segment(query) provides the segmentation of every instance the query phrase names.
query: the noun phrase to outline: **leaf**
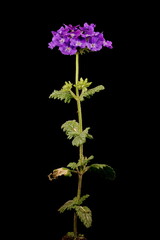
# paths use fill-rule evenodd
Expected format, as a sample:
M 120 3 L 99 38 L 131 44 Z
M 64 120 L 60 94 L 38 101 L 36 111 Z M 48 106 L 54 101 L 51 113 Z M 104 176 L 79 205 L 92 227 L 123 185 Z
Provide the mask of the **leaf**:
M 108 165 L 105 164 L 92 164 L 91 166 L 90 164 L 90 168 L 102 169 Z
M 65 131 L 67 136 L 68 136 L 68 139 L 72 139 L 73 138 L 72 144 L 73 146 L 77 146 L 77 147 L 86 142 L 86 138 L 88 138 L 92 139 L 93 137 L 92 135 L 88 134 L 89 129 L 90 129 L 89 127 L 84 130 L 84 131 L 80 133 L 80 130 L 79 123 L 75 121 L 77 120 L 70 120 L 66 122 L 60 127 L 64 130 L 62 131 Z
M 68 177 L 72 176 L 71 171 L 71 170 L 67 168 L 61 167 L 62 168 L 54 169 L 53 172 L 48 175 L 49 180 L 51 181 L 58 178 L 58 177 L 63 175 L 66 176 L 70 176 Z
M 63 85 L 62 90 L 65 91 L 70 91 L 72 87 L 72 83 L 69 81 L 70 82 L 65 82 L 65 85 Z
M 67 235 L 67 237 L 74 238 L 74 232 L 69 232 L 65 235 Z
M 92 154 L 89 158 L 86 158 L 84 159 L 88 162 L 94 159 L 94 156 Z
M 57 210 L 61 213 L 65 212 L 63 211 L 74 209 L 76 206 L 78 201 L 76 196 L 75 198 L 71 199 L 73 200 L 69 200 L 65 203 L 63 204 L 65 205 L 63 205 Z
M 75 169 L 78 167 L 77 163 L 75 162 L 71 162 L 66 166 L 74 170 Z
M 50 94 L 49 98 L 59 99 L 60 100 L 64 100 L 65 103 L 69 103 L 73 97 L 71 89 L 72 88 L 72 84 L 69 80 L 69 82 L 65 82 L 65 83 L 62 88 L 62 89 L 58 91 L 59 90 L 54 90 L 53 93 Z
M 83 196 L 79 199 L 78 204 L 79 205 L 80 205 L 91 195 L 87 194 Z
M 92 83 L 93 82 L 88 82 L 88 78 L 87 77 L 84 81 L 83 78 L 80 78 L 80 79 L 77 84 L 74 85 L 74 87 L 78 87 L 79 90 L 85 89 L 86 92 L 87 90 L 87 89 Z
M 67 210 L 75 209 L 75 208 L 83 203 L 89 196 L 88 194 L 87 194 L 83 196 L 79 199 L 79 201 L 77 197 L 75 197 L 71 200 L 69 200 L 61 206 L 58 210 L 61 214 L 62 213 Z
M 93 136 L 89 134 L 88 133 L 88 132 L 90 128 L 88 128 L 90 127 L 86 128 L 83 132 L 76 136 L 74 138 L 72 142 L 73 147 L 74 146 L 78 146 L 76 147 L 80 146 L 80 145 L 85 143 L 86 142 L 86 138 L 87 138 L 93 139 Z
M 112 180 L 114 180 L 116 176 L 116 174 L 113 168 L 108 165 L 104 164 L 93 164 L 89 166 L 89 169 L 92 170 L 96 170 L 99 174 L 107 179 Z
M 64 132 L 65 130 L 67 137 L 68 135 L 68 139 L 71 139 L 76 136 L 79 135 L 79 130 L 80 132 L 79 127 L 79 123 L 75 121 L 77 120 L 68 120 L 70 121 L 66 121 L 61 127 L 63 130 Z
M 79 49 L 79 53 L 82 55 L 86 53 L 90 52 L 92 51 L 87 48 L 81 48 L 83 49 Z
M 84 158 L 82 161 L 79 159 L 77 166 L 84 166 L 85 164 L 85 167 L 88 163 L 89 162 L 93 159 L 94 159 L 94 157 L 92 154 L 89 158 L 85 157 Z
M 90 209 L 86 206 L 77 206 L 75 207 L 76 213 L 77 215 L 86 228 L 87 228 L 91 227 L 92 223 L 92 213 Z
M 98 92 L 105 89 L 106 88 L 102 85 L 100 85 L 96 87 L 88 90 L 84 92 L 82 92 L 80 96 L 80 100 L 83 101 L 84 100 L 84 96 L 85 97 L 89 98 L 94 95 L 94 93 Z
M 70 92 L 68 91 L 59 90 L 58 92 L 58 90 L 54 90 L 53 93 L 50 94 L 49 98 L 59 99 L 60 100 L 64 100 L 65 103 L 70 103 L 71 99 L 73 98 Z

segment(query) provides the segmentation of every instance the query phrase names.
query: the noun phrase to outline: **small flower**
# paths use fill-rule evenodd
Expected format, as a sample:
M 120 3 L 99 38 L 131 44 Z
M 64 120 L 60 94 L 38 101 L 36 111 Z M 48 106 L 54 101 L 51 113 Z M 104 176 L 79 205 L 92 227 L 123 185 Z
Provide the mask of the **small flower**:
M 85 37 L 94 36 L 95 32 L 94 33 L 94 28 L 96 25 L 95 24 L 91 24 L 89 25 L 88 23 L 84 23 L 84 26 L 79 28 L 84 32 L 80 35 L 83 37 Z
M 76 47 L 85 48 L 86 47 L 86 43 L 85 39 L 81 38 L 73 38 L 75 39 L 71 39 L 70 44 L 72 46 Z
M 77 51 L 78 50 L 74 47 L 68 46 L 69 45 L 64 45 L 60 47 L 59 46 L 59 50 L 60 50 L 62 54 L 67 55 L 74 55 Z
M 103 46 L 107 47 L 111 49 L 113 48 L 112 43 L 113 42 L 106 40 L 108 41 L 104 40 L 103 42 Z
M 89 40 L 87 44 L 87 48 L 91 50 L 92 51 L 98 51 L 102 49 L 104 39 L 103 34 L 97 34 L 99 35 L 89 38 Z
M 57 45 L 53 42 L 49 42 L 51 43 L 48 43 L 48 48 L 52 49 Z

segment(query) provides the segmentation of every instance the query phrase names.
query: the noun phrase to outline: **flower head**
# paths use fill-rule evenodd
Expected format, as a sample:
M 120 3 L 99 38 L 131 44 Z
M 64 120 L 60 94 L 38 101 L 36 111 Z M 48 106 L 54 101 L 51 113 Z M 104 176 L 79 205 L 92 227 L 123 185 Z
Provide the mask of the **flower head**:
M 102 47 L 106 47 L 111 49 L 113 48 L 112 43 L 111 41 L 105 39 L 103 35 L 103 33 L 97 32 L 94 29 L 96 25 L 92 23 L 93 24 L 83 23 L 85 24 L 81 27 L 80 25 L 72 26 L 71 24 L 60 27 L 57 31 L 53 31 L 51 32 L 53 36 L 52 41 L 48 44 L 48 48 L 53 49 L 54 47 L 58 47 L 61 53 L 65 55 L 73 55 L 77 53 L 80 49 L 87 49 L 91 51 L 98 51 L 102 49 Z

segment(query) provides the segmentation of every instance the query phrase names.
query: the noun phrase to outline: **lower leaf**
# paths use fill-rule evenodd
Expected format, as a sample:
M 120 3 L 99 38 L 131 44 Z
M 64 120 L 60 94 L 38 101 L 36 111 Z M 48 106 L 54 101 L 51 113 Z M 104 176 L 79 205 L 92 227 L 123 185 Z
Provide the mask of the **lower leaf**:
M 76 206 L 75 208 L 77 216 L 78 216 L 80 220 L 84 225 L 87 229 L 88 228 L 91 227 L 92 223 L 92 213 L 90 209 L 86 206 Z

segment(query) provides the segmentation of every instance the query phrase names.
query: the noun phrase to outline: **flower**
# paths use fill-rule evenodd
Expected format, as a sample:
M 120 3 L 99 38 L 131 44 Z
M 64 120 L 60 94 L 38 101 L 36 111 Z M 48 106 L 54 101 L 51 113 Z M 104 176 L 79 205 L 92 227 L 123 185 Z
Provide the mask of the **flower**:
M 51 31 L 52 35 L 53 35 L 52 40 L 52 41 L 48 43 L 48 48 L 53 49 L 54 47 L 58 47 L 60 52 L 65 55 L 73 55 L 77 53 L 80 49 L 87 49 L 91 51 L 98 51 L 102 49 L 102 47 L 106 47 L 111 49 L 113 48 L 112 43 L 111 41 L 105 39 L 103 35 L 103 33 L 97 32 L 94 29 L 96 25 L 92 23 L 93 24 L 83 23 L 85 24 L 81 27 L 80 25 L 72 26 L 71 24 L 62 26 L 56 31 Z
M 77 51 L 78 50 L 74 47 L 68 45 L 64 45 L 60 47 L 59 46 L 59 50 L 60 50 L 62 54 L 67 55 L 74 55 Z
M 113 42 L 106 40 L 108 41 L 104 40 L 103 42 L 103 46 L 107 47 L 111 49 L 113 48 L 112 43 Z
M 87 48 L 91 50 L 92 51 L 97 51 L 101 50 L 103 46 L 103 42 L 105 41 L 103 35 L 104 34 L 99 34 L 90 38 L 89 39 L 87 43 Z

